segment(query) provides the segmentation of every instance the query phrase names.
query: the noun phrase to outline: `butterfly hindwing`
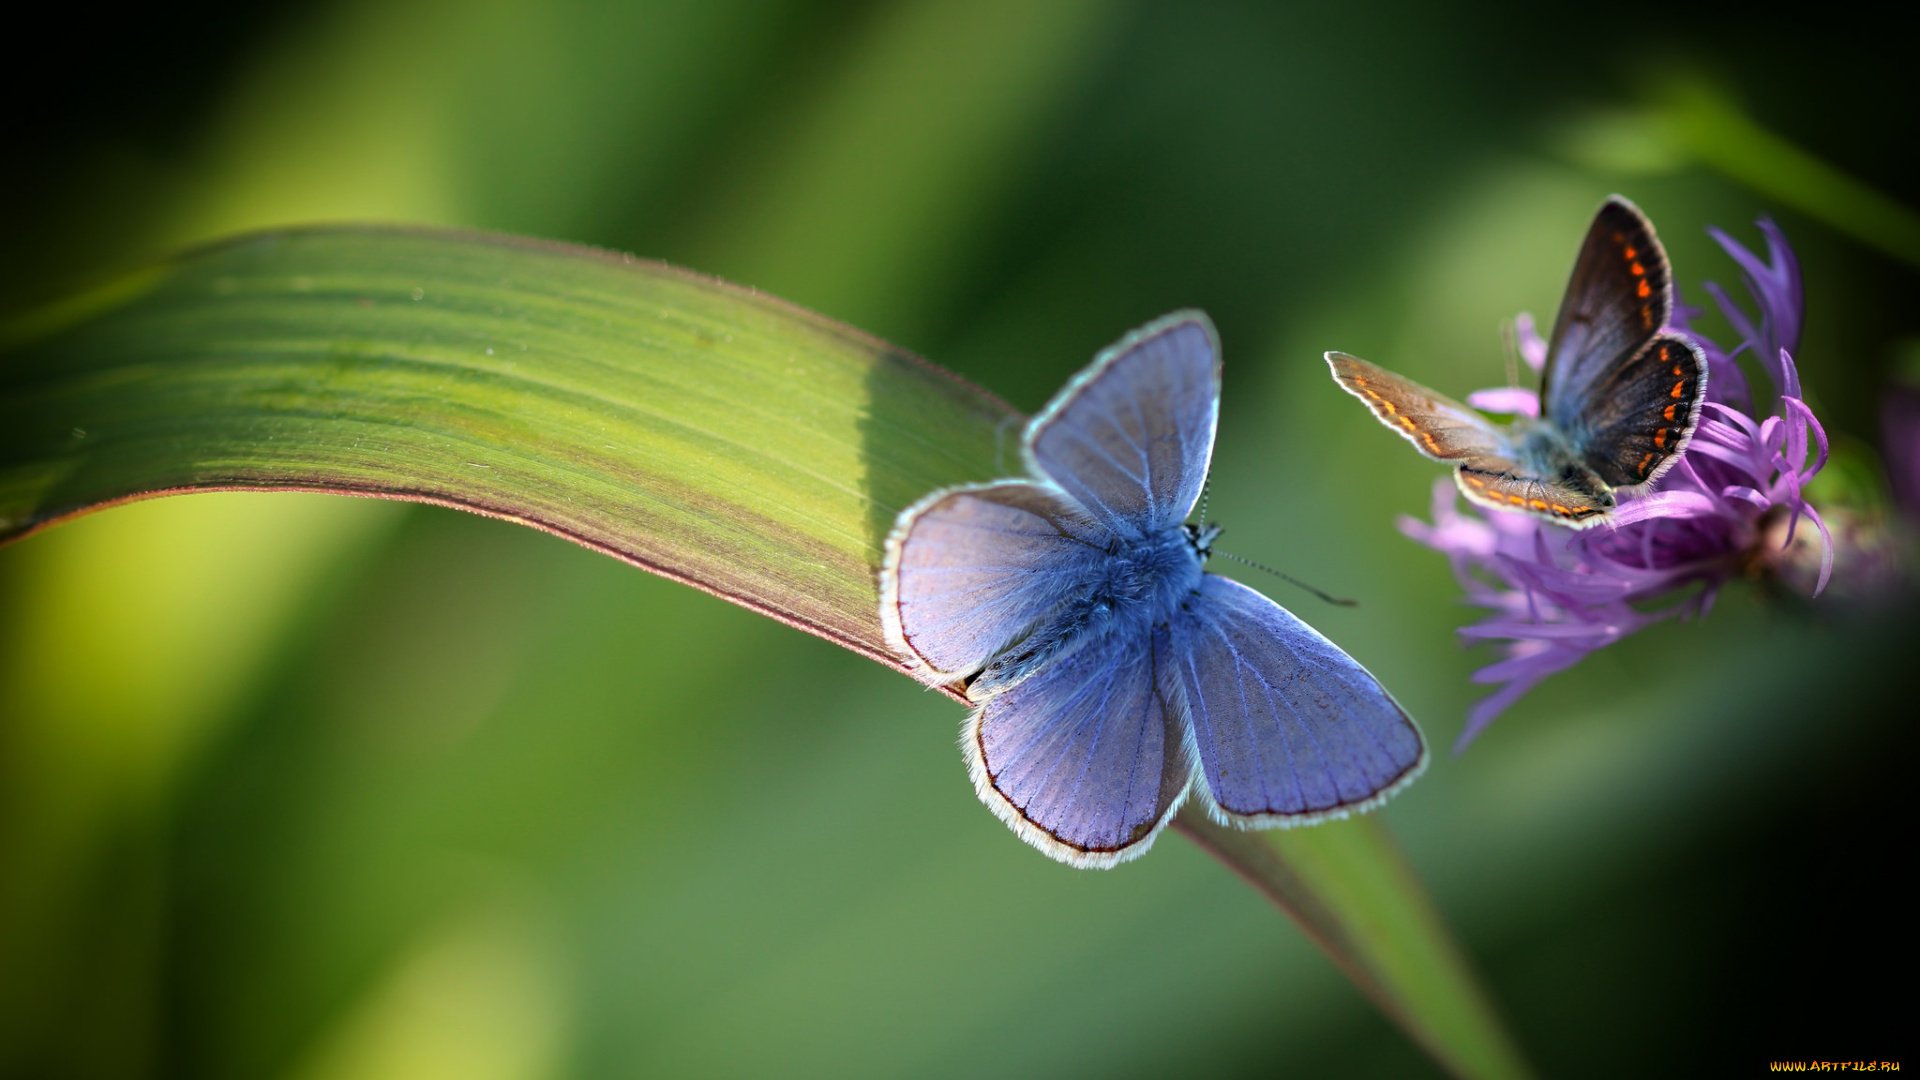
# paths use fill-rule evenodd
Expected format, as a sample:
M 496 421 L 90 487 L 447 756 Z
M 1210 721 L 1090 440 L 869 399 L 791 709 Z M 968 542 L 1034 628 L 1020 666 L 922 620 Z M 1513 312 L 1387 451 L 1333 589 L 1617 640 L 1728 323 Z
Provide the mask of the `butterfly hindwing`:
M 1145 636 L 1109 635 L 1059 657 L 1027 679 L 985 700 L 970 718 L 963 736 L 963 750 L 978 796 L 1021 837 L 1059 860 L 1082 867 L 1109 866 L 1144 851 L 1186 794 L 1194 771 L 1185 747 L 1183 718 L 1169 703 L 1157 658 L 1165 657 L 1165 629 Z
M 1596 401 L 1612 370 L 1631 361 L 1668 321 L 1673 307 L 1671 266 L 1649 220 L 1629 200 L 1613 195 L 1598 209 L 1575 263 L 1552 333 L 1542 377 L 1542 415 L 1570 432 Z
M 1024 444 L 1033 471 L 1050 479 L 1116 535 L 1131 539 L 1181 523 L 1198 500 L 1214 445 L 1220 385 L 1219 351 L 1212 323 L 1198 312 L 1179 312 L 1146 325 L 1109 348 L 1064 388 L 1029 426 Z
M 1206 787 L 1216 807 L 1228 818 L 1251 824 L 1297 824 L 1363 810 L 1382 801 L 1417 776 L 1427 761 L 1424 742 L 1415 724 L 1371 674 L 1329 640 L 1260 593 L 1237 582 L 1209 574 L 1187 609 L 1170 624 L 1170 652 L 1188 707 Z
M 1594 524 L 1617 505 L 1611 493 L 1593 484 L 1584 467 L 1572 466 L 1570 456 L 1547 457 L 1543 455 L 1525 454 L 1514 457 L 1487 455 L 1462 464 L 1456 471 L 1457 486 L 1471 501 L 1498 509 L 1526 512 L 1578 528 Z
M 1606 372 L 1594 389 L 1591 406 L 1579 419 L 1585 430 L 1575 433 L 1575 443 L 1587 464 L 1607 483 L 1616 487 L 1652 483 L 1671 465 L 1690 440 L 1704 402 L 1708 375 L 1704 357 L 1696 344 L 1673 333 L 1658 334 L 1638 355 Z

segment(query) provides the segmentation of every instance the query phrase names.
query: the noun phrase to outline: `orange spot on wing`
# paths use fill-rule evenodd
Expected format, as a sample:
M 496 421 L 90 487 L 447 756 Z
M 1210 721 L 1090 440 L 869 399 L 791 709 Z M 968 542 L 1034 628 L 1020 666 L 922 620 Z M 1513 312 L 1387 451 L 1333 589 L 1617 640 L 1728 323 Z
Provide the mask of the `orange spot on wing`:
M 1629 259 L 1635 259 L 1637 256 L 1637 250 L 1629 243 L 1624 250 L 1624 256 Z M 1640 272 L 1636 264 L 1635 274 Z M 1616 234 L 1616 238 L 1619 238 L 1619 234 Z
M 1663 412 L 1663 417 L 1668 421 L 1674 420 L 1675 416 L 1676 405 L 1669 405 Z
M 1637 291 L 1637 295 L 1643 298 L 1649 297 L 1651 292 L 1649 283 L 1643 279 L 1639 284 Z
M 1539 510 L 1544 511 L 1549 509 L 1549 504 L 1544 501 L 1535 499 L 1529 502 L 1530 507 Z
M 1648 464 L 1655 455 L 1652 453 L 1648 453 L 1643 458 L 1639 466 L 1639 471 L 1644 475 L 1648 470 Z
M 1677 383 L 1671 392 L 1670 396 L 1677 399 L 1682 397 L 1686 383 L 1684 379 Z
M 1364 377 L 1356 375 L 1351 377 L 1355 384 L 1363 389 L 1368 385 Z
M 1383 401 L 1382 406 L 1389 415 L 1393 415 L 1397 414 L 1397 409 L 1395 405 L 1390 402 Z
M 1513 505 L 1525 505 L 1526 501 L 1523 497 L 1511 494 L 1506 497 Z
M 1645 270 L 1641 263 L 1636 261 L 1631 264 L 1630 271 L 1636 276 L 1644 276 Z M 1632 249 L 1628 248 L 1628 259 L 1633 257 Z
M 1658 430 L 1654 439 L 1656 447 L 1663 448 L 1668 428 L 1663 428 Z
M 1410 418 L 1402 416 L 1398 418 L 1405 428 L 1410 431 L 1416 430 L 1413 422 Z

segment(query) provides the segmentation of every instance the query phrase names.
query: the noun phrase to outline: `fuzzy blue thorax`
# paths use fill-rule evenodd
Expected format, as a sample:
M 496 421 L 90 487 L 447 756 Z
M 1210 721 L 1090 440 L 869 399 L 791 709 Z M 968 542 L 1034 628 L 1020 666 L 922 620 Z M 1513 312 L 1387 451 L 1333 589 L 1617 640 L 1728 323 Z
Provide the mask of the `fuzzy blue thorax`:
M 1178 526 L 1118 546 L 1095 566 L 1077 591 L 1059 605 L 1018 643 L 987 664 L 968 684 L 969 697 L 977 702 L 1012 686 L 1064 652 L 1098 642 L 1119 631 L 1149 641 L 1151 628 L 1168 620 L 1200 585 L 1209 546 L 1220 529 Z

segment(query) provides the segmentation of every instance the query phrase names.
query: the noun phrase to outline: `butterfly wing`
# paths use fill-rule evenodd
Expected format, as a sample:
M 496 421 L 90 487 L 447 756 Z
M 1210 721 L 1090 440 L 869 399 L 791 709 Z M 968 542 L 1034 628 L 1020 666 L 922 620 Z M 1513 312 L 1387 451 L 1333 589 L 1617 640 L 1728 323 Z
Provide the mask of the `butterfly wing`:
M 1368 406 L 1381 422 L 1407 439 L 1427 458 L 1456 464 L 1456 481 L 1462 492 L 1475 502 L 1504 509 L 1517 509 L 1576 526 L 1596 520 L 1614 506 L 1611 496 L 1584 482 L 1581 469 L 1565 470 L 1563 462 L 1546 460 L 1515 445 L 1507 430 L 1496 426 L 1468 407 L 1387 370 L 1344 353 L 1326 353 L 1335 381 Z
M 1084 577 L 1093 560 L 1106 558 L 1110 535 L 1054 491 L 1026 480 L 939 490 L 903 512 L 887 541 L 881 578 L 883 630 L 890 645 L 927 683 L 946 684 L 977 670 L 1055 609 Z
M 1671 266 L 1649 220 L 1629 201 L 1617 195 L 1609 198 L 1597 211 L 1576 261 L 1553 331 L 1542 377 L 1542 414 L 1570 434 L 1582 430 L 1583 417 L 1601 402 L 1598 396 L 1615 368 L 1632 360 L 1666 324 L 1673 310 Z
M 1325 355 L 1337 384 L 1368 406 L 1380 421 L 1413 444 L 1425 457 L 1448 462 L 1473 461 L 1492 455 L 1510 457 L 1513 451 L 1505 434 L 1477 412 L 1460 403 L 1376 365 L 1344 353 L 1328 351 Z
M 1498 509 L 1523 511 L 1580 529 L 1599 523 L 1617 504 L 1611 492 L 1594 483 L 1588 470 L 1575 464 L 1561 451 L 1549 456 L 1525 453 L 1513 456 L 1487 455 L 1462 463 L 1455 476 L 1460 490 L 1473 502 Z
M 1145 852 L 1187 792 L 1193 773 L 1177 711 L 1169 706 L 1162 675 L 1168 631 L 1164 627 L 1148 635 L 1107 635 L 1056 658 L 1028 678 L 987 699 L 970 717 L 963 736 L 963 751 L 979 798 L 1023 839 L 1058 860 L 1080 867 L 1107 867 Z
M 1030 468 L 1055 483 L 1118 537 L 1132 540 L 1182 522 L 1196 503 L 1205 481 L 1216 431 L 1220 385 L 1219 351 L 1216 332 L 1205 314 L 1190 310 L 1166 316 L 1135 331 L 1101 353 L 1091 365 L 1072 380 L 1030 424 L 1024 441 Z
M 1302 824 L 1372 808 L 1411 782 L 1426 765 L 1426 747 L 1417 726 L 1377 680 L 1328 639 L 1255 590 L 1225 578 L 1207 574 L 1196 597 L 1169 628 L 1170 656 L 1187 704 L 1207 793 L 1224 817 L 1246 824 Z
M 1689 443 L 1704 403 L 1708 374 L 1704 355 L 1693 342 L 1672 333 L 1660 333 L 1632 358 L 1603 372 L 1591 390 L 1589 403 L 1579 422 L 1585 427 L 1573 435 L 1585 462 L 1609 485 L 1624 486 L 1651 483 L 1670 467 Z

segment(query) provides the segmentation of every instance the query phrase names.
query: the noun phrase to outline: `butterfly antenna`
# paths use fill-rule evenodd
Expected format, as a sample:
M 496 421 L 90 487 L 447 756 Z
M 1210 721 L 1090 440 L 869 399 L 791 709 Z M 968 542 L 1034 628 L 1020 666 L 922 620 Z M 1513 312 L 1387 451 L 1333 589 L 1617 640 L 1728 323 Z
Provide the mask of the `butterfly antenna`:
M 1291 576 L 1259 563 L 1216 549 L 1213 553 L 1273 575 L 1315 596 L 1325 602 L 1335 606 L 1351 608 L 1358 606 L 1357 601 L 1352 599 L 1336 598 Z

